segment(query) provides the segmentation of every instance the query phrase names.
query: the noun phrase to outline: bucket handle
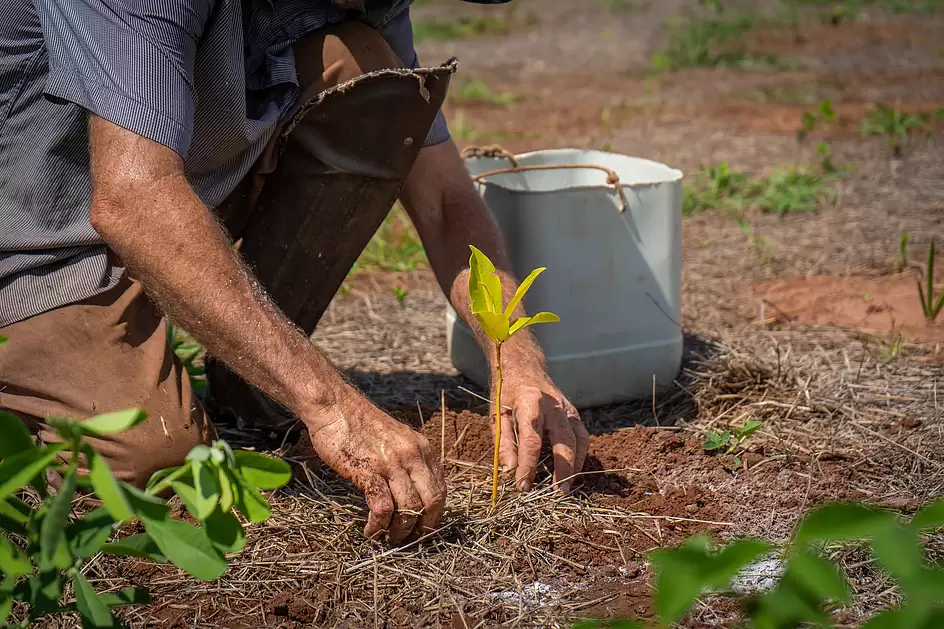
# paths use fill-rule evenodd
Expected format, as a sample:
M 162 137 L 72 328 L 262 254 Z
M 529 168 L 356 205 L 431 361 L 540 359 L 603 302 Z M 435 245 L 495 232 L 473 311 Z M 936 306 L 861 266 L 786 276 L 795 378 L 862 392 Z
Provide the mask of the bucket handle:
M 483 147 L 469 147 L 462 152 L 463 158 L 474 157 L 502 157 L 509 160 L 513 166 L 509 168 L 499 169 L 486 172 L 473 177 L 473 182 L 479 182 L 487 177 L 499 174 L 544 170 L 587 168 L 601 170 L 607 174 L 606 183 L 616 190 L 620 198 L 621 203 L 620 212 L 624 212 L 629 205 L 617 173 L 613 170 L 604 166 L 588 164 L 570 164 L 523 166 L 519 165 L 513 154 L 497 145 Z

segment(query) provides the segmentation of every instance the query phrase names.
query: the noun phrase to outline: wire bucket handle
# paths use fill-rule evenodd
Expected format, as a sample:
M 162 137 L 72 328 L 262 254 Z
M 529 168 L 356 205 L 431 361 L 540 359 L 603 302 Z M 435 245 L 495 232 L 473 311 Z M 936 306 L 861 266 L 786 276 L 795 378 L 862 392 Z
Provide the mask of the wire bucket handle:
M 617 174 L 614 170 L 603 166 L 590 164 L 565 164 L 551 165 L 521 166 L 513 154 L 497 145 L 482 147 L 469 147 L 462 151 L 462 158 L 481 157 L 503 158 L 512 162 L 512 167 L 488 171 L 473 177 L 473 182 L 477 183 L 488 177 L 500 174 L 543 170 L 572 169 L 584 168 L 600 170 L 607 174 L 606 183 L 617 191 L 621 202 L 620 212 L 624 212 L 628 206 L 628 202 L 623 187 Z

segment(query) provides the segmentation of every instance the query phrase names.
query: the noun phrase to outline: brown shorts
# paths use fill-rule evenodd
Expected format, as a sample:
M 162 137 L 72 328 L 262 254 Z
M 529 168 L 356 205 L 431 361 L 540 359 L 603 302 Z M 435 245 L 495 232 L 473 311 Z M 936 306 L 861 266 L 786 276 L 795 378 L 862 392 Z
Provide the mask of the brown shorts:
M 356 93 L 346 82 L 402 64 L 376 30 L 354 21 L 325 28 L 295 44 L 301 98 L 247 177 L 216 211 L 277 303 L 309 334 L 359 253 L 392 205 L 435 115 L 423 110 L 419 121 L 407 119 L 430 105 L 429 93 L 423 91 L 424 101 L 386 115 L 382 91 L 378 96 L 335 98 L 348 103 L 351 114 L 337 104 L 321 109 L 304 129 L 309 107 L 331 88 L 344 84 L 336 93 Z M 86 418 L 105 412 L 140 407 L 148 411 L 149 419 L 127 432 L 91 442 L 105 456 L 118 477 L 141 487 L 155 470 L 179 465 L 193 445 L 214 439 L 216 432 L 191 388 L 186 371 L 167 343 L 167 323 L 135 280 L 127 279 L 107 292 L 76 304 L 61 307 L 0 329 L 9 342 L 0 347 L 0 407 L 17 413 L 42 441 L 56 440 L 44 418 L 55 416 Z M 337 134 L 358 129 L 370 135 L 353 138 L 358 155 L 376 166 L 366 175 L 339 171 L 316 154 L 324 145 L 352 143 Z M 383 155 L 382 136 L 391 136 L 401 146 L 414 144 L 389 130 L 408 130 L 417 136 L 415 146 L 405 151 L 392 151 L 389 160 Z M 388 120 L 350 124 L 350 120 L 335 121 L 330 115 L 369 116 L 372 107 Z M 309 238 L 300 225 L 315 224 L 311 233 L 322 242 L 284 242 L 285 238 Z M 308 250 L 311 260 L 296 257 L 285 262 L 287 251 Z M 332 251 L 331 268 L 326 267 L 318 251 Z M 440 103 L 446 85 L 438 85 Z M 323 217 L 320 205 L 330 206 Z

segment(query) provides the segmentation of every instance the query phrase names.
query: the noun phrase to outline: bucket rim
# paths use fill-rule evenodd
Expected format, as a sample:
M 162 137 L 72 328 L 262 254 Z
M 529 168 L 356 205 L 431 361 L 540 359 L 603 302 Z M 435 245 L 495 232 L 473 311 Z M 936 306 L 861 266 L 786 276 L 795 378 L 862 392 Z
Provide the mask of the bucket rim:
M 651 159 L 615 152 L 610 152 L 593 149 L 565 148 L 540 149 L 517 154 L 513 157 L 520 163 L 537 156 L 546 155 L 558 155 L 570 153 L 578 153 L 590 156 L 597 155 L 623 158 L 637 162 L 644 163 L 665 171 L 666 176 L 657 180 L 643 181 L 621 182 L 624 187 L 630 188 L 679 183 L 683 180 L 684 174 L 681 170 Z M 612 190 L 614 186 L 607 184 L 604 179 L 600 184 L 585 184 L 566 186 L 567 190 L 607 189 Z M 563 188 L 547 190 L 513 190 L 519 194 L 540 194 L 559 193 Z M 509 186 L 488 179 L 475 182 L 479 186 L 494 186 L 507 190 L 511 190 Z M 497 157 L 483 157 L 471 156 L 463 158 L 466 163 L 471 163 L 475 160 L 484 159 L 492 159 L 498 161 L 503 161 L 507 158 Z M 594 164 L 593 160 L 581 160 L 577 163 Z

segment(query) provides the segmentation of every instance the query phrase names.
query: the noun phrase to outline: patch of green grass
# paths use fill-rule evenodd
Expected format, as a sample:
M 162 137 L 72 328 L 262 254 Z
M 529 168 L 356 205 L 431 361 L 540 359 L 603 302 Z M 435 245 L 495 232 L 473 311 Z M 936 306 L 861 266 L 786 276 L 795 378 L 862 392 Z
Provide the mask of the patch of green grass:
M 510 92 L 497 92 L 491 89 L 487 84 L 480 80 L 475 79 L 467 82 L 455 92 L 450 95 L 451 100 L 457 104 L 463 104 L 482 103 L 504 107 L 519 102 L 524 99 L 523 95 Z
M 351 269 L 351 275 L 361 269 L 372 268 L 393 271 L 411 271 L 427 262 L 425 251 L 419 238 L 411 222 L 402 207 L 398 204 L 393 208 Z
M 726 162 L 712 166 L 702 166 L 684 190 L 683 211 L 688 215 L 708 210 L 718 210 L 734 214 L 741 214 L 752 210 L 783 215 L 792 213 L 813 211 L 824 200 L 835 198 L 836 192 L 830 184 L 839 177 L 838 172 L 815 166 L 800 167 L 792 166 L 777 168 L 765 177 L 754 178 L 743 172 L 731 169 Z
M 504 35 L 510 33 L 510 25 L 508 20 L 501 16 L 488 16 L 472 18 L 460 18 L 453 20 L 413 20 L 413 27 L 414 41 L 418 43 L 428 41 L 453 41 L 472 37 L 492 35 Z
M 912 131 L 922 131 L 931 136 L 931 121 L 944 118 L 944 108 L 928 114 L 913 114 L 901 111 L 900 102 L 893 107 L 878 103 L 872 114 L 861 120 L 860 132 L 863 137 L 868 137 L 878 135 L 886 137 L 890 148 L 895 157 L 901 156 L 904 145 Z
M 453 136 L 465 141 L 472 142 L 494 142 L 518 139 L 533 139 L 540 138 L 541 134 L 537 132 L 515 132 L 495 130 L 481 130 L 467 120 L 464 114 L 460 112 L 449 124 L 450 132 Z
M 669 40 L 666 48 L 654 53 L 651 60 L 652 68 L 657 71 L 673 71 L 689 67 L 704 67 L 727 66 L 741 69 L 762 70 L 776 70 L 794 68 L 798 66 L 796 61 L 767 53 L 760 53 L 746 50 L 740 40 L 744 35 L 761 24 L 762 20 L 754 13 L 745 13 L 729 18 L 724 16 L 723 6 L 718 2 L 704 3 L 713 9 L 713 15 L 707 18 L 694 13 L 683 20 L 676 20 L 668 24 Z

